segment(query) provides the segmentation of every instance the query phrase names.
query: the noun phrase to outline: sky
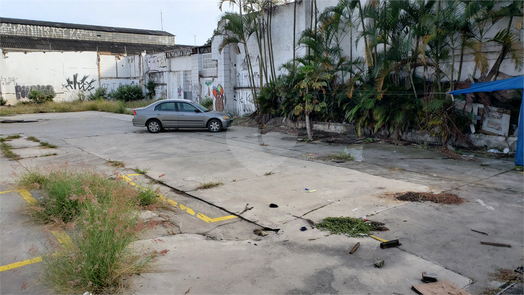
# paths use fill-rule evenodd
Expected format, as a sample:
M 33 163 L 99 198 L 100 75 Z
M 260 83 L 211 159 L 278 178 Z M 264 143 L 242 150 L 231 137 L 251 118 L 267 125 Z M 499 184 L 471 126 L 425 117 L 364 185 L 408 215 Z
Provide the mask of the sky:
M 219 19 L 222 14 L 218 7 L 218 0 L 87 0 L 0 0 L 0 17 L 82 24 L 154 30 L 161 30 L 163 25 L 163 30 L 175 35 L 175 43 L 185 45 L 202 45 L 211 37 Z M 224 10 L 231 9 L 229 4 L 225 4 Z

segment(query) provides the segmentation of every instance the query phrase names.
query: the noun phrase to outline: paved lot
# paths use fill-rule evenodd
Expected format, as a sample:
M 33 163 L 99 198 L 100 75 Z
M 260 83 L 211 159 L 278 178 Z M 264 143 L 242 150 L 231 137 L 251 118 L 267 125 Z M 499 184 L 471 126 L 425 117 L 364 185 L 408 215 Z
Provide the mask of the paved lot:
M 136 246 L 170 251 L 158 260 L 152 271 L 132 279 L 136 294 L 192 293 L 289 293 L 414 294 L 410 286 L 419 283 L 421 271 L 433 272 L 476 294 L 491 284 L 489 274 L 500 268 L 513 269 L 523 264 L 524 174 L 512 170 L 513 162 L 489 159 L 472 162 L 443 159 L 442 153 L 415 147 L 404 147 L 378 143 L 347 146 L 297 142 L 297 135 L 272 132 L 261 134 L 258 129 L 237 126 L 219 134 L 183 130 L 149 134 L 145 129 L 131 127 L 131 116 L 92 112 L 24 115 L 16 118 L 36 122 L 1 124 L 0 135 L 21 134 L 59 145 L 55 156 L 35 157 L 48 152 L 35 146 L 28 146 L 24 138 L 18 140 L 16 152 L 26 158 L 15 162 L 0 157 L 0 181 L 4 191 L 12 188 L 14 171 L 35 167 L 45 168 L 56 164 L 92 168 L 111 174 L 115 169 L 105 164 L 109 160 L 123 161 L 127 166 L 117 171 L 137 183 L 147 183 L 151 178 L 164 181 L 162 193 L 178 207 L 171 213 L 163 213 L 177 225 L 148 233 Z M 364 214 L 384 223 L 391 231 L 378 233 L 382 239 L 401 239 L 402 247 L 382 250 L 378 241 L 368 238 L 360 239 L 329 235 L 316 229 L 299 230 L 308 223 L 294 216 L 302 216 L 317 222 L 328 216 L 344 216 L 359 217 Z M 19 259 L 12 251 L 26 239 L 32 241 L 45 234 L 43 230 L 11 221 L 24 216 L 17 214 L 19 195 L 7 193 L 2 195 L 2 246 L 0 256 L 2 262 Z M 389 192 L 415 191 L 453 192 L 469 202 L 459 205 L 399 202 L 383 196 Z M 318 156 L 345 150 L 350 150 L 356 161 L 342 163 L 314 160 Z M 0 272 L 2 294 L 13 292 L 28 280 L 18 280 L 13 284 L 11 271 Z M 195 190 L 202 182 L 223 182 L 223 186 L 208 190 Z M 511 249 L 481 245 L 480 240 L 511 244 Z M 252 230 L 261 227 L 272 229 L 266 237 L 255 236 Z M 133 175 L 134 167 L 149 168 L 147 176 Z M 384 269 L 372 268 L 375 258 L 385 259 Z M 362 247 L 353 256 L 347 253 L 358 240 Z M 489 236 L 474 233 L 471 229 L 487 232 Z M 152 241 L 161 235 L 162 243 Z M 269 208 L 270 203 L 278 204 L 278 208 Z M 15 228 L 21 235 L 11 235 Z M 231 215 L 240 217 L 220 219 Z M 308 194 L 305 188 L 316 191 Z

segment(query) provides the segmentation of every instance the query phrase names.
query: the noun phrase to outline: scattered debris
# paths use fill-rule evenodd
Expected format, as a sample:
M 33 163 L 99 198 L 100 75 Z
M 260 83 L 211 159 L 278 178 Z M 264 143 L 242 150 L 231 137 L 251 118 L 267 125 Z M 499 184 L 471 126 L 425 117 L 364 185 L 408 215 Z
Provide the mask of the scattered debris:
M 471 295 L 470 293 L 457 286 L 450 282 L 445 280 L 443 281 L 425 284 L 421 284 L 412 286 L 412 290 L 413 290 L 419 294 L 428 295 L 440 294 L 455 295 Z
M 466 200 L 457 196 L 458 195 L 448 193 L 436 194 L 425 192 L 408 192 L 404 193 L 398 193 L 393 195 L 396 199 L 401 201 L 420 202 L 428 201 L 441 204 L 460 204 L 466 202 Z
M 278 208 L 278 205 L 276 204 L 272 203 L 268 206 L 271 208 Z
M 305 191 L 308 193 L 312 193 L 317 191 L 315 190 L 310 190 L 307 188 L 305 188 Z
M 495 209 L 491 206 L 487 206 L 482 200 L 478 199 L 476 201 L 482 206 L 483 206 L 490 210 L 494 210 Z
M 392 240 L 384 242 L 383 241 L 380 245 L 380 248 L 383 249 L 394 247 L 396 247 L 402 245 L 399 241 L 398 239 L 394 239 L 396 240 Z
M 382 268 L 384 265 L 384 260 L 380 259 L 378 259 L 374 262 L 374 266 L 378 268 Z
M 300 229 L 301 231 L 305 231 L 308 229 L 305 227 L 301 227 Z
M 385 223 L 375 221 L 367 220 L 367 223 L 371 224 L 374 228 L 374 231 L 389 231 L 389 228 L 385 227 Z
M 482 234 L 487 235 L 488 235 L 488 233 L 476 230 L 472 229 L 471 230 L 471 231 Z
M 237 214 L 240 215 L 254 208 L 255 207 L 248 207 L 249 203 L 247 203 L 244 210 L 241 212 Z
M 359 247 L 360 246 L 360 242 L 357 242 L 350 252 L 349 253 L 349 254 L 353 254 Z
M 438 277 L 437 274 L 434 273 L 422 272 L 422 281 L 425 282 L 436 282 L 438 281 Z
M 513 271 L 520 274 L 523 274 L 524 272 L 524 266 L 519 266 L 521 267 L 518 267 Z
M 254 229 L 253 232 L 257 235 L 262 236 L 266 236 L 269 234 L 267 233 L 262 229 Z
M 511 248 L 511 245 L 507 244 L 498 243 L 488 242 L 480 241 L 480 244 L 487 245 L 495 246 L 500 247 L 506 247 Z
M 293 215 L 291 216 L 293 216 L 300 219 L 304 220 L 308 222 L 312 228 L 312 229 L 315 228 L 315 224 L 316 226 L 315 222 L 310 219 L 304 218 L 299 216 Z

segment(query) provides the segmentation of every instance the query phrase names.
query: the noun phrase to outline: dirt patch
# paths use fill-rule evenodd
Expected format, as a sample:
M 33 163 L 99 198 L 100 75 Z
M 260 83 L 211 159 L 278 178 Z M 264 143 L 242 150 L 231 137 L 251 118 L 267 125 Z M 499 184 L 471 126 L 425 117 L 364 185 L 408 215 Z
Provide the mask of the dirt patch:
M 401 201 L 416 202 L 423 202 L 427 201 L 442 204 L 461 204 L 467 201 L 465 200 L 467 199 L 461 198 L 454 194 L 445 193 L 441 194 L 436 194 L 424 192 L 408 192 L 402 193 L 393 194 L 394 198 Z

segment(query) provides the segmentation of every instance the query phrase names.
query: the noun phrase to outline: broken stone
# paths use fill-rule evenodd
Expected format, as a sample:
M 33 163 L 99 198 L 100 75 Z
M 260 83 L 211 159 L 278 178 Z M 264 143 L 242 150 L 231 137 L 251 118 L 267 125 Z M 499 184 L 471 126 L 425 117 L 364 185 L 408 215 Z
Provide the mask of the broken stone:
M 380 259 L 378 259 L 374 262 L 374 266 L 378 268 L 382 268 L 384 265 L 384 260 Z
M 278 205 L 276 204 L 272 203 L 268 206 L 271 208 L 278 208 Z
M 438 281 L 438 278 L 437 274 L 434 273 L 422 272 L 422 281 L 425 282 L 434 282 Z

